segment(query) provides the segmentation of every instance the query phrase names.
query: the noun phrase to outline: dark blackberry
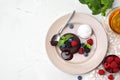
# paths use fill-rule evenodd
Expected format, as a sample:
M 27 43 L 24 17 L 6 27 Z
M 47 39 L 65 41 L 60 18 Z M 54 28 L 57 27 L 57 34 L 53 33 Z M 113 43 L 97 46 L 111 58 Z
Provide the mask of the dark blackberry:
M 89 53 L 91 49 L 90 49 L 85 46 L 84 49 L 86 53 Z

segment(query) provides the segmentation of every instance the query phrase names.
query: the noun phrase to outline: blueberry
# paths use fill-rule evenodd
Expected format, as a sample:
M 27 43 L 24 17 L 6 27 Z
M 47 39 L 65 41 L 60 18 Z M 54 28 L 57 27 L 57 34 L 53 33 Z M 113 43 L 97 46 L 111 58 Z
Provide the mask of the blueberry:
M 70 42 L 72 42 L 72 39 L 67 40 Z
M 63 43 L 62 48 L 65 48 L 67 46 L 64 44 Z
M 84 56 L 87 57 L 88 55 L 88 53 L 84 53 Z
M 82 76 L 78 76 L 78 80 L 82 80 Z
M 69 24 L 69 28 L 72 29 L 74 28 L 74 25 L 73 24 Z

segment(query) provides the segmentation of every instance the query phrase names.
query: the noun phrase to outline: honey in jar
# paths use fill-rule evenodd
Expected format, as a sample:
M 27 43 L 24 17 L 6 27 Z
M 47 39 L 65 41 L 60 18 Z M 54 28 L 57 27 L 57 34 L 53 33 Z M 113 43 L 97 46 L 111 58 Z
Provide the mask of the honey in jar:
M 109 20 L 109 24 L 112 30 L 117 33 L 120 34 L 120 8 L 114 10 L 113 11 L 110 15 Z

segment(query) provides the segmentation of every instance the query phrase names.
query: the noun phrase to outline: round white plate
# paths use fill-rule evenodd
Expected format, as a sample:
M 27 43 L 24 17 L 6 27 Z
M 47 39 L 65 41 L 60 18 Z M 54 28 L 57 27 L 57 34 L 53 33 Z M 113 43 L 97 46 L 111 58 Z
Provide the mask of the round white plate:
M 53 35 L 57 33 L 58 33 L 59 29 L 63 26 L 68 18 L 69 18 L 70 14 L 68 14 L 64 16 L 61 17 L 54 22 L 50 28 L 47 34 L 46 39 L 46 48 L 48 56 L 52 63 L 58 68 L 63 71 L 67 73 L 74 74 L 82 74 L 90 71 L 94 69 L 101 63 L 104 58 L 106 54 L 108 43 L 107 36 L 102 26 L 96 19 L 89 15 L 81 13 L 75 13 L 75 14 L 71 21 L 69 22 L 72 23 L 75 25 L 73 30 L 68 28 L 68 26 L 62 33 L 62 34 L 67 33 L 72 33 L 76 34 L 76 31 L 79 25 L 82 24 L 86 24 L 90 25 L 93 30 L 94 35 L 91 37 L 93 38 L 95 43 L 94 44 L 93 49 L 90 54 L 90 56 L 86 57 L 85 57 L 81 55 L 79 55 L 79 59 L 78 60 L 78 54 L 75 54 L 76 57 L 77 55 L 77 57 L 72 60 L 68 61 L 62 59 L 60 55 L 60 51 L 56 48 L 57 47 L 51 46 L 50 41 Z

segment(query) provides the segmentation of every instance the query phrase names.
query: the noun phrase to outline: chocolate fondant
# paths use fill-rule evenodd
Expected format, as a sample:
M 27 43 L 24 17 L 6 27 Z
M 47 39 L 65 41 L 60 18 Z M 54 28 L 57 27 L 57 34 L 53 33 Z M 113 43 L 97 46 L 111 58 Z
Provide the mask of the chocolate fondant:
M 67 50 L 71 51 L 69 52 L 73 54 L 78 52 L 79 49 L 81 45 L 80 44 L 80 40 L 75 34 L 71 33 L 67 33 L 63 35 L 65 36 L 69 34 L 72 34 L 73 35 L 72 40 L 73 40 L 77 41 L 78 45 L 75 47 L 63 47 L 65 48 L 61 47 L 60 48 L 60 49 L 63 53 L 66 49 Z

